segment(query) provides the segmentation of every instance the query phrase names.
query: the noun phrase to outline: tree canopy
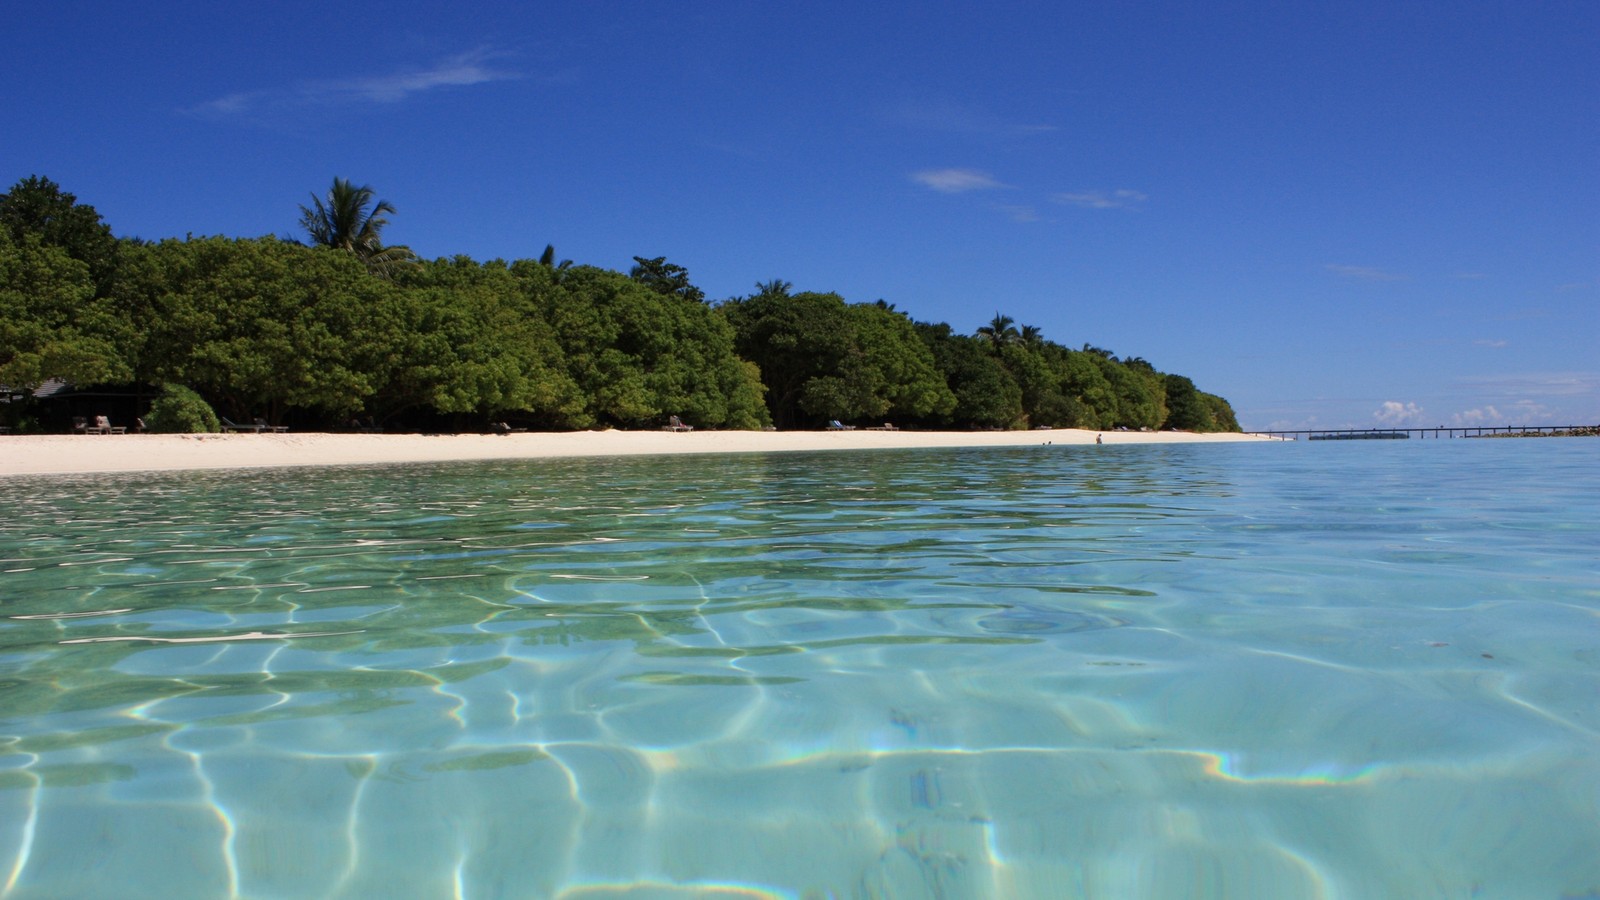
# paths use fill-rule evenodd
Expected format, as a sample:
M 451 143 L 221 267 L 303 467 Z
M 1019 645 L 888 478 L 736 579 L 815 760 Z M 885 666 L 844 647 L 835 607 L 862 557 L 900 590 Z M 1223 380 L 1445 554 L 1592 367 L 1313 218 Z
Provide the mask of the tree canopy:
M 1035 427 L 1239 429 L 1227 400 L 1198 390 L 1191 380 L 1086 344 L 1071 350 L 999 311 L 967 335 L 944 323 L 917 322 L 887 301 L 851 302 L 836 293 L 799 291 L 782 278 L 758 282 L 754 294 L 709 304 L 684 266 L 638 255 L 627 273 L 558 259 L 551 244 L 534 258 L 481 262 L 462 256 L 423 261 L 380 240 L 394 206 L 344 179 L 299 211 L 311 245 L 273 238 L 192 237 L 148 243 L 116 238 L 94 210 L 46 179 L 33 175 L 0 196 L 0 383 L 24 394 L 51 379 L 150 388 L 185 388 L 227 416 L 289 420 L 306 427 L 334 427 L 355 419 L 402 428 L 463 430 L 507 420 L 539 428 L 654 427 L 673 415 L 702 428 L 818 427 L 830 421 L 936 428 L 1020 428 Z

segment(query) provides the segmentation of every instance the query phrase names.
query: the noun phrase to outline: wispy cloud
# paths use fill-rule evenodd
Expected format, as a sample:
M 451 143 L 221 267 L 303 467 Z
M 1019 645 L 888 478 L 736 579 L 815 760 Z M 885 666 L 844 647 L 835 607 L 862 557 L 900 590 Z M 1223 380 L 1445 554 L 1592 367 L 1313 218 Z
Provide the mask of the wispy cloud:
M 1483 424 L 1524 425 L 1567 424 L 1600 420 L 1600 371 L 1568 371 L 1564 372 L 1532 372 L 1471 376 L 1453 379 L 1456 391 L 1473 399 L 1460 405 L 1498 413 L 1499 420 L 1483 420 Z M 1467 424 L 1478 424 L 1470 418 L 1461 420 Z
M 1116 190 L 1098 190 L 1062 193 L 1055 194 L 1052 198 L 1057 203 L 1091 209 L 1128 209 L 1139 208 L 1149 196 L 1139 191 L 1128 189 Z
M 1508 346 L 1507 340 L 1493 339 L 1478 339 L 1473 342 L 1475 346 L 1494 348 L 1502 348 Z
M 1006 137 L 1022 137 L 1059 131 L 1057 126 L 1039 123 L 1021 123 L 1010 121 L 976 107 L 941 100 L 935 101 L 906 103 L 894 109 L 890 115 L 902 124 L 913 127 L 954 133 Z
M 1358 280 L 1378 282 L 1406 281 L 1408 276 L 1373 267 L 1352 265 L 1334 264 L 1325 264 L 1324 269 L 1338 276 Z
M 479 50 L 444 60 L 428 68 L 397 72 L 387 75 L 330 82 L 323 86 L 328 95 L 363 102 L 395 103 L 415 94 L 443 87 L 459 87 L 504 80 L 516 77 L 513 73 L 492 68 L 487 64 L 494 54 Z
M 478 49 L 441 60 L 428 66 L 414 67 L 374 76 L 362 76 L 306 82 L 288 87 L 234 93 L 190 107 L 189 113 L 213 117 L 232 117 L 319 106 L 374 104 L 395 104 L 417 95 L 443 88 L 461 87 L 520 78 L 521 73 L 494 67 L 491 62 L 504 55 L 487 49 Z
M 1600 397 L 1600 372 L 1547 372 L 1462 377 L 1455 381 L 1480 395 L 1487 395 L 1505 400 L 1509 398 L 1518 399 L 1532 397 Z
M 978 190 L 987 190 L 1007 187 L 987 172 L 970 169 L 949 168 L 917 171 L 911 175 L 912 180 L 930 189 L 944 193 L 961 193 Z
M 1392 427 L 1397 427 L 1418 422 L 1423 418 L 1424 410 L 1413 402 L 1391 401 L 1383 401 L 1379 409 L 1373 412 L 1372 416 L 1379 424 Z
M 1040 216 L 1034 207 L 1027 205 L 1005 204 L 995 204 L 995 208 L 1003 213 L 1014 222 L 1025 223 L 1036 222 L 1040 220 Z

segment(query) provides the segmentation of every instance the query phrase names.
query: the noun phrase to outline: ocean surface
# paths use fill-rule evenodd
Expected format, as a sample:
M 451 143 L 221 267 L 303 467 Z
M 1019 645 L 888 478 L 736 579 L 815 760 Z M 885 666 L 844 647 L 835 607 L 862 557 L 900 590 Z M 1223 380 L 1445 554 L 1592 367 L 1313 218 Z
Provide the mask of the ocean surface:
M 1600 440 L 1577 438 L 889 451 L 0 479 L 0 894 L 7 898 L 1030 898 L 1600 897 Z

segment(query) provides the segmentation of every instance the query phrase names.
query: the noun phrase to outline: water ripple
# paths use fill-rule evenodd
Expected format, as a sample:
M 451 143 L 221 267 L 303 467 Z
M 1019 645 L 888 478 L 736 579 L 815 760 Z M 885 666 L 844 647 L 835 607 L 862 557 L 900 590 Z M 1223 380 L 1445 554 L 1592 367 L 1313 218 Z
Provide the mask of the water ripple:
M 1600 755 L 1594 714 L 1600 513 L 1563 499 L 1600 489 L 1581 445 L 1505 448 L 1067 448 L 516 463 L 0 480 L 0 850 L 8 897 L 89 895 L 117 883 L 135 894 L 214 896 L 976 896 L 1246 894 L 1283 896 L 1578 895 L 1599 885 Z M 119 834 L 85 876 L 82 835 Z

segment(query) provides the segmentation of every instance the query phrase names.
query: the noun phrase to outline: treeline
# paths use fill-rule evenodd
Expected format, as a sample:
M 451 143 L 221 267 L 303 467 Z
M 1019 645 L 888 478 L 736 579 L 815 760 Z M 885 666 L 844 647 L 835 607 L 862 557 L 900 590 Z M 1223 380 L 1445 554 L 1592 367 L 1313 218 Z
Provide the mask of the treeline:
M 1226 400 L 1198 391 L 1189 379 L 1093 348 L 1070 350 L 1000 315 L 973 335 L 958 334 L 948 325 L 916 322 L 887 303 L 849 303 L 835 294 L 796 292 L 781 280 L 758 285 L 755 294 L 709 304 L 681 266 L 640 256 L 627 274 L 558 260 L 550 247 L 540 259 L 479 262 L 464 256 L 423 261 L 377 240 L 389 206 L 337 179 L 327 201 L 302 210 L 311 245 L 275 238 L 192 238 L 146 242 L 116 238 L 95 210 L 37 176 L 0 195 L 0 383 L 24 402 L 0 405 L 0 413 L 24 428 L 30 392 L 52 378 L 84 385 L 184 386 L 225 415 L 327 429 L 358 421 L 394 428 L 476 430 L 498 421 L 539 429 L 655 426 L 672 414 L 703 428 L 819 427 L 831 420 L 946 428 L 1058 426 L 1239 430 Z

